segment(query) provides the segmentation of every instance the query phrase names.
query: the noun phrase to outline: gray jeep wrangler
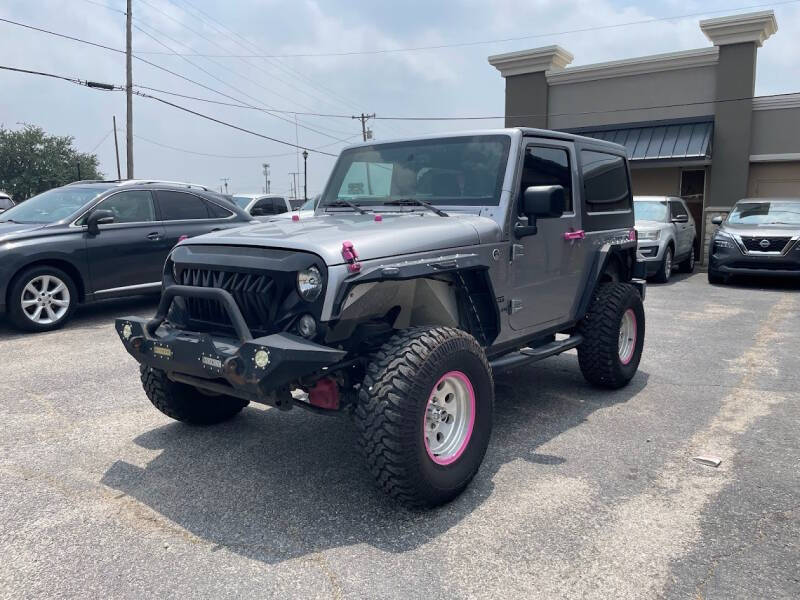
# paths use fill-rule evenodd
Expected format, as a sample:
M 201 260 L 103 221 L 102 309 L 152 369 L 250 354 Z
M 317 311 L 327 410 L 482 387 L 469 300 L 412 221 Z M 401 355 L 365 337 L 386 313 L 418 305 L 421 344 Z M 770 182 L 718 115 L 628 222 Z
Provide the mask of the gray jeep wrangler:
M 351 414 L 370 470 L 385 491 L 410 506 L 435 506 L 457 497 L 478 471 L 490 439 L 494 394 L 493 377 L 500 372 L 576 348 L 581 371 L 590 384 L 611 389 L 626 385 L 638 369 L 645 333 L 643 264 L 636 260 L 637 247 L 628 168 L 623 147 L 605 142 L 546 130 L 506 129 L 352 146 L 341 152 L 313 217 L 278 220 L 188 239 L 174 248 L 164 267 L 162 298 L 154 319 L 119 318 L 115 327 L 126 349 L 141 365 L 141 379 L 148 398 L 163 413 L 182 422 L 209 425 L 234 417 L 251 401 L 287 410 L 298 406 L 321 414 Z

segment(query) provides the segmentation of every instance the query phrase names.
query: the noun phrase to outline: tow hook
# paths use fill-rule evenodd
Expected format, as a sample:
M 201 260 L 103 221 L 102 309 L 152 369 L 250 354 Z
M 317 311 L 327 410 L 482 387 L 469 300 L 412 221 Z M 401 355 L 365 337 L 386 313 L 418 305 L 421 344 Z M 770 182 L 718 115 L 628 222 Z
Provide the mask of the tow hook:
M 331 377 L 326 377 L 318 380 L 313 387 L 308 390 L 309 403 L 313 406 L 324 409 L 333 410 L 338 410 L 340 405 L 338 384 Z

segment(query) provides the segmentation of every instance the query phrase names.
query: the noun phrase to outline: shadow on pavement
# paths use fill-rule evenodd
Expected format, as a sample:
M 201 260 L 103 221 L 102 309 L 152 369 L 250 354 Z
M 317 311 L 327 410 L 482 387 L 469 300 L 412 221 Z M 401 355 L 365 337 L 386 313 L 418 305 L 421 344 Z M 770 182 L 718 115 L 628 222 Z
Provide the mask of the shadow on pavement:
M 132 314 L 143 314 L 150 315 L 154 314 L 158 304 L 159 297 L 155 295 L 148 295 L 106 300 L 86 305 L 78 306 L 72 316 L 62 328 L 56 331 L 85 328 L 94 326 L 112 324 L 117 317 Z M 0 315 L 0 338 L 5 339 L 11 339 L 30 336 L 45 336 L 53 332 L 39 333 L 22 332 L 14 328 L 4 316 Z
M 493 437 L 484 464 L 466 493 L 448 505 L 428 512 L 407 511 L 377 490 L 355 445 L 355 432 L 347 418 L 324 418 L 298 409 L 286 413 L 249 407 L 233 421 L 211 428 L 196 428 L 174 422 L 146 432 L 134 440 L 137 445 L 162 452 L 143 468 L 123 461 L 115 462 L 101 479 L 103 484 L 131 496 L 203 540 L 257 560 L 274 563 L 341 546 L 364 543 L 389 552 L 404 552 L 418 547 L 451 529 L 484 502 L 494 490 L 493 477 L 504 464 L 521 458 L 553 470 L 566 461 L 561 457 L 538 454 L 537 447 L 583 422 L 592 412 L 630 399 L 646 386 L 647 375 L 640 372 L 628 387 L 611 393 L 590 388 L 582 379 L 574 355 L 565 355 L 498 377 Z M 536 485 L 535 479 L 522 485 Z

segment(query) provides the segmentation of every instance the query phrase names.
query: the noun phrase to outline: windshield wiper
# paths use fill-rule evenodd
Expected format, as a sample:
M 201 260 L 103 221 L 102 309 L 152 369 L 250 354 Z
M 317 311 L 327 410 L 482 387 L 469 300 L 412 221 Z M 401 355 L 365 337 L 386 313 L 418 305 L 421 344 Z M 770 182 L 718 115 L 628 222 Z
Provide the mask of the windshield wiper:
M 384 202 L 385 205 L 390 206 L 420 206 L 428 209 L 432 211 L 440 217 L 448 217 L 449 215 L 444 211 L 425 201 L 415 198 L 403 198 Z
M 367 211 L 358 205 L 348 200 L 342 199 L 338 199 L 338 200 L 324 204 L 325 207 L 347 207 L 351 208 L 356 211 L 360 214 L 367 214 Z

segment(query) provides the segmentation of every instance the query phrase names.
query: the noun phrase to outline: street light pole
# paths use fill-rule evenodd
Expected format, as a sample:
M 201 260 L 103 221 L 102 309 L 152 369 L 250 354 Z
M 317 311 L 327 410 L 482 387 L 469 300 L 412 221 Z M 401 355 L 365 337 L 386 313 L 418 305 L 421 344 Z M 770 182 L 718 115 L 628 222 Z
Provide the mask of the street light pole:
M 133 131 L 132 68 L 132 0 L 127 0 L 126 13 L 126 155 L 127 179 L 134 179 Z
M 308 153 L 305 149 L 302 154 L 304 161 L 304 201 L 308 201 L 307 190 L 307 163 Z

